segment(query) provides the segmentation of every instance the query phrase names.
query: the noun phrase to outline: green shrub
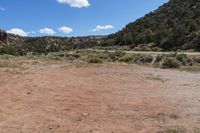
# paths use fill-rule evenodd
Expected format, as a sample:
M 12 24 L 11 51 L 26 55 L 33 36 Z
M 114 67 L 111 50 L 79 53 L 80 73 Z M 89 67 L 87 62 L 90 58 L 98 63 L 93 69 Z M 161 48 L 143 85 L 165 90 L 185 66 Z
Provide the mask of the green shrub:
M 181 66 L 181 62 L 176 59 L 177 58 L 171 57 L 166 57 L 163 62 L 162 64 L 162 68 L 166 69 L 169 68 L 180 68 Z
M 122 56 L 126 55 L 126 53 L 121 51 L 116 51 L 115 54 L 115 56 L 120 57 L 124 57 Z
M 110 53 L 109 51 L 108 55 L 108 59 L 109 58 L 113 61 L 119 60 L 118 59 L 118 57 L 114 54 L 116 53 Z
M 153 49 L 152 47 L 152 51 L 161 52 L 162 50 L 162 49 L 158 47 L 154 47 Z
M 108 54 L 108 59 L 109 59 L 115 62 L 116 61 L 117 61 L 121 58 L 126 55 L 126 53 L 121 51 L 117 51 L 112 53 L 110 51 Z
M 146 44 L 139 44 L 138 46 L 133 49 L 136 51 L 152 51 L 151 47 L 150 47 Z
M 115 40 L 113 39 L 109 39 L 104 41 L 100 44 L 105 47 L 106 46 L 111 46 L 115 44 Z
M 98 54 L 96 56 L 100 58 L 102 60 L 108 61 L 110 59 L 108 54 L 110 53 L 106 51 L 107 52 L 98 52 Z
M 120 60 L 118 61 L 128 63 L 132 62 L 134 57 L 133 56 L 133 55 L 128 54 L 124 56 L 118 59 Z
M 176 57 L 177 60 L 181 62 L 181 64 L 185 66 L 186 64 L 187 66 L 187 60 L 188 58 L 186 54 L 177 54 Z
M 0 54 L 4 54 L 13 55 L 18 55 L 17 51 L 15 51 L 17 50 L 11 47 L 6 45 L 6 46 L 1 47 L 0 50 Z
M 151 63 L 153 60 L 153 56 L 145 54 L 139 54 L 135 56 L 134 61 L 135 63 L 139 63 L 146 64 Z
M 93 57 L 89 59 L 88 62 L 89 63 L 103 63 L 103 59 L 102 61 L 101 59 L 97 57 Z

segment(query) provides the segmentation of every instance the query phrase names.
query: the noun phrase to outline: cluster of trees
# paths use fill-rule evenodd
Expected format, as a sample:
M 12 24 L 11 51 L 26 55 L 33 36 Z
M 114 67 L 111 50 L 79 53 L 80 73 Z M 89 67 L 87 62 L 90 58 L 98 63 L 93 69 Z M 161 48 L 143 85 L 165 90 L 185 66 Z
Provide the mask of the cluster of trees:
M 109 36 L 102 44 L 104 46 L 117 45 L 121 46 L 126 45 L 132 46 L 130 47 L 134 48 L 139 46 L 137 45 L 153 43 L 155 47 L 161 50 L 166 51 L 189 50 L 200 51 L 200 0 L 171 0 L 162 6 L 157 10 L 148 14 L 132 23 L 128 24 L 123 30 Z

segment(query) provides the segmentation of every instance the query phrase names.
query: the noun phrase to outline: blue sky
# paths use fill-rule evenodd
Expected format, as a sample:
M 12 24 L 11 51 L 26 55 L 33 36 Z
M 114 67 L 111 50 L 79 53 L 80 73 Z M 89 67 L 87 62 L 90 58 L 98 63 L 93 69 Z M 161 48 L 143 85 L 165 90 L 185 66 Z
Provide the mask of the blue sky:
M 147 0 L 129 0 L 0 0 L 0 27 L 9 32 L 18 34 L 26 36 L 43 36 L 47 35 L 64 36 L 75 36 L 98 35 L 104 35 L 116 32 L 123 28 L 127 24 L 143 16 L 147 13 L 156 9 L 160 6 L 169 0 Z

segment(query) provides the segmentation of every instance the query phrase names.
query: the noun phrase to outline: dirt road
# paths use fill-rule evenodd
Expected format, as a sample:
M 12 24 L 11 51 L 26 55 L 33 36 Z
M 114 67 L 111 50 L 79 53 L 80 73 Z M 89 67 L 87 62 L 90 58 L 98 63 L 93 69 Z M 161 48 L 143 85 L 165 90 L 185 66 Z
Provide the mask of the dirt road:
M 174 129 L 188 131 L 199 130 L 200 126 L 200 74 L 189 73 L 172 70 L 165 70 L 143 67 L 134 65 L 112 64 L 78 66 L 69 64 L 56 62 L 49 64 L 36 64 L 26 67 L 26 69 L 12 68 L 0 68 L 0 133 L 155 133 L 162 131 Z

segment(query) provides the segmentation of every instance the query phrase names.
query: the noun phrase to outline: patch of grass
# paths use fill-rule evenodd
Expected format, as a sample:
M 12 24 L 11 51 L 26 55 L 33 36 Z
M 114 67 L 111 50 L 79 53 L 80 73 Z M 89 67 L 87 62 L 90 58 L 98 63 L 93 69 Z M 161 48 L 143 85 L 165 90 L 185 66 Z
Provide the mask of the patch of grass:
M 65 53 L 63 52 L 55 52 L 47 54 L 49 55 L 59 57 L 64 57 L 65 55 Z
M 158 121 L 166 121 L 166 119 L 170 119 L 175 120 L 180 118 L 177 114 L 171 113 L 162 112 L 157 114 L 156 114 L 151 117 L 155 119 Z
M 146 78 L 146 79 L 156 81 L 166 82 L 168 80 L 161 78 L 161 76 L 157 75 L 158 76 L 150 75 L 147 77 Z
M 187 130 L 183 128 L 179 127 L 169 127 L 171 128 L 167 128 L 166 130 L 158 132 L 159 133 L 187 133 Z
M 192 66 L 185 66 L 179 69 L 179 70 L 188 72 L 197 73 L 195 72 L 200 72 L 200 65 L 194 65 Z
M 183 86 L 188 87 L 186 86 L 190 86 L 190 84 L 183 84 Z
M 68 58 L 79 59 L 80 57 L 80 53 L 67 53 L 62 57 Z
M 0 55 L 0 59 L 2 60 L 6 60 L 12 58 L 14 56 L 10 55 Z
M 171 113 L 167 115 L 169 116 L 168 117 L 171 119 L 175 119 L 173 120 L 180 118 L 177 114 Z
M 6 67 L 13 68 L 17 67 L 19 66 L 9 60 L 0 60 L 0 68 Z
M 62 57 L 51 54 L 50 54 L 46 56 L 47 59 L 54 60 L 62 60 Z
M 194 133 L 200 133 L 200 128 L 194 128 Z

